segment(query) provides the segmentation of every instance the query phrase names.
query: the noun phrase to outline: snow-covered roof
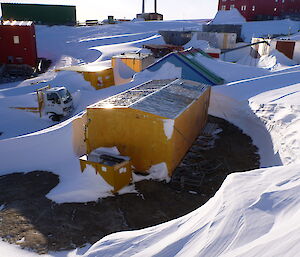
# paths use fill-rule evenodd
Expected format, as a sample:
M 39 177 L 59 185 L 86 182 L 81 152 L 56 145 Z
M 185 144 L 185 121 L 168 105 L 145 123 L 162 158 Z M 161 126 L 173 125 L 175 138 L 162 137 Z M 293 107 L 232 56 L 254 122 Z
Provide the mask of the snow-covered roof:
M 211 22 L 211 24 L 241 24 L 245 22 L 246 22 L 246 20 L 236 8 L 234 8 L 230 10 L 219 10 L 214 18 Z
M 126 53 L 118 55 L 113 56 L 113 58 L 120 58 L 135 59 L 144 59 L 149 57 L 153 55 L 152 54 L 144 53 L 137 52 L 139 53 L 129 52 L 131 53 Z
M 92 64 L 77 65 L 65 67 L 59 68 L 56 70 L 61 71 L 67 71 L 84 72 L 100 72 L 109 69 L 111 69 L 111 63 L 110 61 L 108 62 L 104 62 Z
M 163 117 L 174 119 L 185 110 L 187 109 L 189 105 L 203 94 L 209 86 L 204 84 L 188 80 L 178 79 L 174 79 L 172 80 L 153 80 L 128 90 L 122 93 L 99 102 L 89 107 L 90 108 L 130 108 L 154 114 Z
M 16 26 L 30 26 L 34 23 L 31 21 L 18 21 L 12 20 L 14 21 L 7 20 L 5 21 L 2 22 L 4 23 L 0 23 L 0 25 Z

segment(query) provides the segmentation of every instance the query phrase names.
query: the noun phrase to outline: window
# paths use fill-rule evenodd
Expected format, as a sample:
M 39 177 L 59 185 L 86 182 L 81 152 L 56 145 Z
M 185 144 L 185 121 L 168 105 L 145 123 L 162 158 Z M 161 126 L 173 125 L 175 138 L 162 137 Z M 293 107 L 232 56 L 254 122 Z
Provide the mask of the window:
M 234 3 L 233 5 L 230 5 L 230 10 L 234 9 L 235 7 Z
M 226 10 L 226 5 L 222 5 L 221 8 L 221 10 Z
M 16 57 L 16 61 L 18 64 L 22 64 L 23 62 L 23 58 L 21 57 Z
M 255 5 L 252 6 L 252 11 L 255 11 Z
M 277 10 L 276 6 L 274 9 L 274 12 L 278 11 Z
M 226 0 L 222 0 L 222 2 L 226 2 Z
M 13 63 L 14 61 L 14 57 L 12 56 L 8 56 L 8 63 Z
M 19 36 L 13 36 L 13 40 L 14 44 L 19 44 L 20 43 Z
M 51 92 L 47 94 L 47 99 L 48 101 L 52 101 L 54 103 L 60 104 L 60 100 L 58 95 L 55 93 L 51 93 Z
M 246 11 L 247 6 L 246 5 L 242 5 L 241 7 L 241 11 Z

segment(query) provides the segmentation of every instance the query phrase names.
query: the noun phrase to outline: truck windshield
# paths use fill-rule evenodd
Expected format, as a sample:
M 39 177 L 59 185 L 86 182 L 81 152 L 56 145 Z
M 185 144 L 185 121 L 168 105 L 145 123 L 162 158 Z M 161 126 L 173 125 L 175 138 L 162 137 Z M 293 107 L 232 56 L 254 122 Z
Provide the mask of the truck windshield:
M 65 104 L 69 103 L 72 99 L 72 97 L 68 90 L 66 89 L 61 89 L 57 91 L 61 98 L 64 104 Z

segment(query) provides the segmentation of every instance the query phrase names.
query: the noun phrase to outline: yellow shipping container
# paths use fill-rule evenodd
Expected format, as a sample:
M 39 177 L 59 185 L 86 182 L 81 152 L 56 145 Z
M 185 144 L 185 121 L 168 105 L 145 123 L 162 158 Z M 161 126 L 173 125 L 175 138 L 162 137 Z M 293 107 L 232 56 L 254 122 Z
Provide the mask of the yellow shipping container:
M 89 82 L 96 90 L 101 89 L 116 85 L 115 84 L 113 68 L 108 66 L 103 66 L 95 64 L 85 64 L 87 65 L 82 65 L 66 67 L 57 69 L 57 71 L 74 71 L 83 74 L 84 79 Z
M 112 58 L 112 67 L 115 68 L 118 61 L 122 61 L 124 63 L 134 71 L 137 72 L 139 72 L 145 69 L 156 61 L 152 54 L 138 53 L 125 53 L 120 55 L 114 56 Z
M 130 159 L 127 157 L 112 154 L 104 151 L 100 149 L 96 149 L 91 153 L 87 155 L 80 157 L 80 164 L 82 173 L 88 165 L 93 166 L 97 174 L 101 175 L 106 182 L 113 187 L 112 193 L 118 191 L 131 182 L 132 178 L 132 171 Z
M 130 157 L 135 170 L 142 172 L 146 172 L 154 166 L 159 164 L 166 168 L 169 176 L 180 162 L 206 123 L 210 94 L 210 86 L 187 80 L 177 79 L 175 80 L 167 80 L 151 81 L 99 102 L 87 108 L 87 119 L 85 139 L 88 153 L 100 147 L 111 147 L 116 146 L 122 155 Z

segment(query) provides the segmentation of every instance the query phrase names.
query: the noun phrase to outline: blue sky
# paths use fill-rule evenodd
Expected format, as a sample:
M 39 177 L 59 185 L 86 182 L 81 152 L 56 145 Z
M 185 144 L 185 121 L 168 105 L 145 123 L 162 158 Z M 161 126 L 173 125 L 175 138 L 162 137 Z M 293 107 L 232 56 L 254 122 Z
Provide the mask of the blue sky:
M 77 5 L 77 19 L 82 21 L 88 19 L 96 19 L 101 20 L 106 19 L 108 15 L 112 15 L 116 18 L 126 18 L 133 19 L 137 13 L 141 12 L 142 4 L 142 0 L 64 0 L 66 1 L 57 0 L 0 0 L 1 3 L 11 2 L 18 3 L 28 3 L 51 4 L 56 4 Z M 158 12 L 163 14 L 166 19 L 200 19 L 213 18 L 217 10 L 217 6 L 218 0 L 157 0 L 158 4 Z M 146 0 L 146 12 L 153 12 L 153 0 Z

